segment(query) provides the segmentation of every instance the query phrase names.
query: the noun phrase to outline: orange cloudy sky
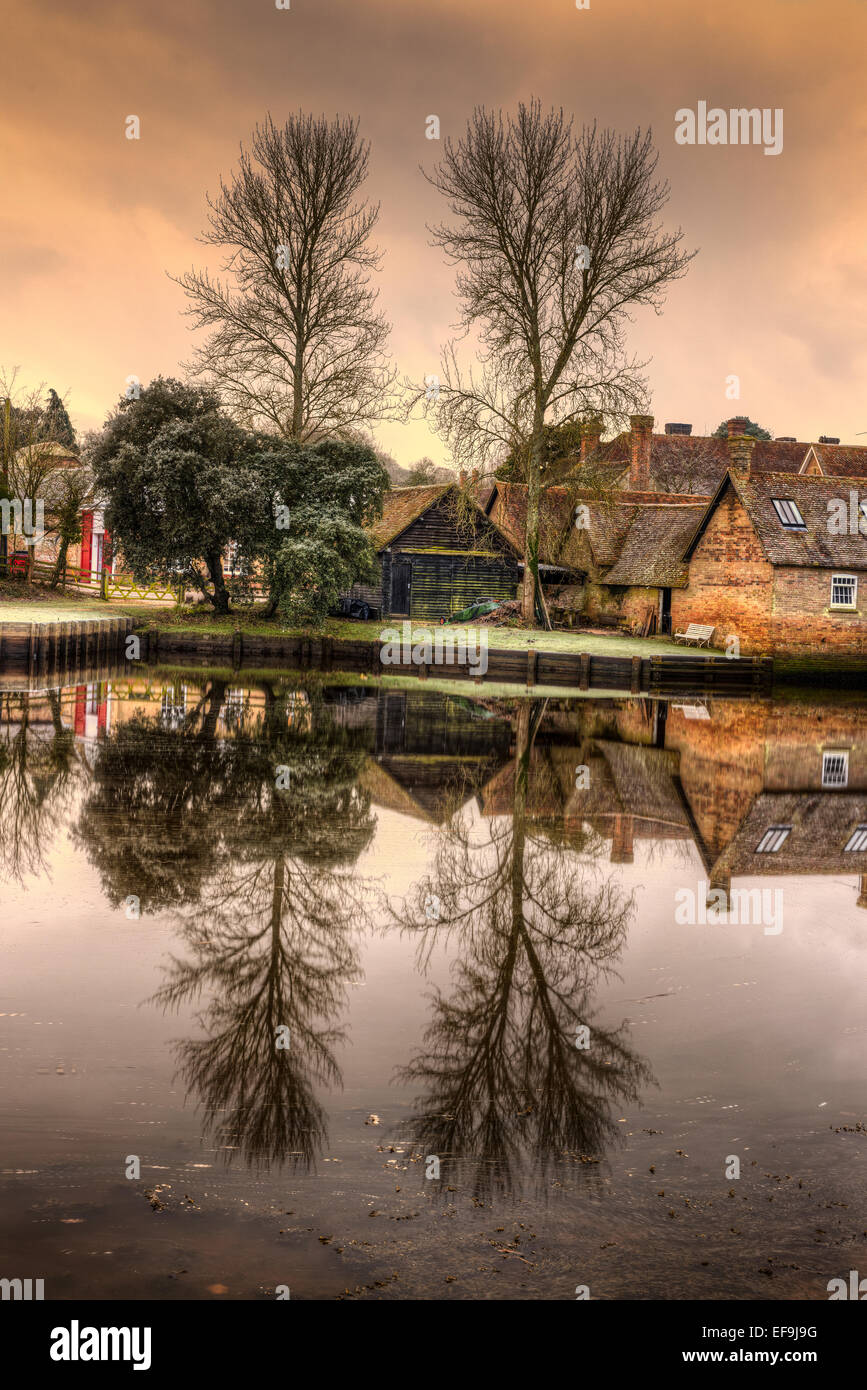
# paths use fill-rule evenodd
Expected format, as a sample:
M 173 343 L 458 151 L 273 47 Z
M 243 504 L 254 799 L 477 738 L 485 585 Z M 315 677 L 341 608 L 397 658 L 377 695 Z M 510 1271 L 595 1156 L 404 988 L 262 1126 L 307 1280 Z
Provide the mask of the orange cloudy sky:
M 867 219 L 865 62 L 867 3 L 853 0 L 592 0 L 585 11 L 564 0 L 298 0 L 285 12 L 268 0 L 155 0 L 143 3 L 45 0 L 7 13 L 0 113 L 2 296 L 0 308 L 0 363 L 67 393 L 76 426 L 95 427 L 121 392 L 126 377 L 177 373 L 193 344 L 181 290 L 168 278 L 206 259 L 196 239 L 204 224 L 205 195 L 232 166 L 239 146 L 268 109 L 278 120 L 294 109 L 357 114 L 372 148 L 369 195 L 383 205 L 377 239 L 386 254 L 379 280 L 382 306 L 394 326 L 390 348 L 401 371 L 417 378 L 433 370 L 455 317 L 452 274 L 424 230 L 442 211 L 417 166 L 434 162 L 440 146 L 424 137 L 426 115 L 439 114 L 443 135 L 460 133 L 475 103 L 508 107 L 534 94 L 576 116 L 622 129 L 651 125 L 672 194 L 666 215 L 701 252 L 686 277 L 670 291 L 663 315 L 638 319 L 629 346 L 651 361 L 652 408 L 657 420 L 689 421 L 698 433 L 734 413 L 750 414 L 773 432 L 805 439 L 866 431 Z M 676 109 L 715 106 L 784 109 L 784 152 L 769 158 L 757 147 L 679 146 L 674 139 Z M 402 463 L 445 452 L 424 423 L 378 428 L 377 437 Z M 128 114 L 141 118 L 141 140 L 124 138 Z M 725 399 L 729 374 L 741 377 L 740 402 Z

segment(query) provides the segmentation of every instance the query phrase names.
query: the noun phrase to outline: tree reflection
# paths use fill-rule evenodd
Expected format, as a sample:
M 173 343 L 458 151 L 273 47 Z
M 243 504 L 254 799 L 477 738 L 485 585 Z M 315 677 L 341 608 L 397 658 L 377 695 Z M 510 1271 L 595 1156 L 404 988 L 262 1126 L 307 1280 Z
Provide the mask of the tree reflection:
M 538 829 L 528 814 L 531 754 L 544 706 L 523 702 L 516 713 L 517 742 L 511 817 L 498 817 L 481 827 L 457 815 L 440 834 L 433 872 L 419 884 L 397 916 L 404 927 L 419 934 L 424 957 L 446 936 L 457 935 L 459 953 L 449 994 L 437 990 L 423 1047 L 399 1076 L 424 1088 L 407 1132 L 417 1156 L 439 1155 L 447 1175 L 466 1183 L 477 1200 L 519 1191 L 529 1162 L 540 1192 L 568 1165 L 600 1154 L 616 1135 L 611 1103 L 633 1100 L 651 1079 L 649 1067 L 628 1048 L 623 1029 L 609 1030 L 592 1025 L 592 996 L 598 981 L 613 970 L 635 907 L 632 898 L 599 874 L 585 841 L 579 849 Z M 589 1025 L 589 1048 L 577 1048 L 578 1029 Z
M 351 869 L 374 832 L 369 796 L 357 785 L 366 752 L 357 736 L 333 726 L 321 704 L 306 702 L 300 719 L 298 698 L 264 686 L 264 708 L 249 718 L 235 710 L 228 721 L 231 736 L 216 738 L 218 716 L 225 711 L 226 687 L 214 681 L 193 710 L 172 728 L 155 716 L 124 725 L 100 748 L 91 795 L 79 821 L 79 833 L 114 902 L 136 893 L 143 908 L 172 908 L 185 950 L 166 967 L 166 981 L 152 998 L 165 1009 L 202 1004 L 197 1019 L 203 1035 L 174 1044 L 180 1073 L 202 1107 L 204 1126 L 229 1163 L 239 1151 L 249 1164 L 312 1164 L 325 1139 L 325 1115 L 315 1096 L 315 1086 L 341 1084 L 334 1050 L 344 1034 L 338 1023 L 350 982 L 358 976 L 357 938 L 364 925 L 365 899 Z
M 40 696 L 38 702 L 47 701 L 51 727 L 46 729 L 46 719 L 37 717 L 31 697 L 28 693 L 3 695 L 0 727 L 0 876 L 20 882 L 27 876 L 46 872 L 46 855 L 65 811 L 75 778 L 76 762 L 73 732 L 63 725 L 60 692 L 55 690 Z

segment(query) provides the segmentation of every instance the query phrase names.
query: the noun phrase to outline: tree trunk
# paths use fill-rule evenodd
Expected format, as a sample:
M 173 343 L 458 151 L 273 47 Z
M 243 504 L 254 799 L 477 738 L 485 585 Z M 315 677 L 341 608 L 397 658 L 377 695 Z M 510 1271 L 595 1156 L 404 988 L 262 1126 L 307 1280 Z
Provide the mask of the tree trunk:
M 230 610 L 229 595 L 225 582 L 222 566 L 222 560 L 220 555 L 211 553 L 207 558 L 208 569 L 213 585 L 213 594 L 208 596 L 216 612 L 222 615 L 228 614 Z
M 303 355 L 300 347 L 296 347 L 295 360 L 293 366 L 293 401 L 292 424 L 292 438 L 300 441 L 303 424 Z
M 69 544 L 68 540 L 62 539 L 60 545 L 49 585 L 50 589 L 54 590 L 58 587 L 65 570 Z
M 539 547 L 541 476 L 544 447 L 544 414 L 537 404 L 529 451 L 527 484 L 528 490 L 524 556 L 524 582 L 522 598 L 522 617 L 528 626 L 536 626 L 536 600 L 538 596 L 542 614 L 541 626 L 545 629 L 550 629 L 550 623 L 539 577 Z

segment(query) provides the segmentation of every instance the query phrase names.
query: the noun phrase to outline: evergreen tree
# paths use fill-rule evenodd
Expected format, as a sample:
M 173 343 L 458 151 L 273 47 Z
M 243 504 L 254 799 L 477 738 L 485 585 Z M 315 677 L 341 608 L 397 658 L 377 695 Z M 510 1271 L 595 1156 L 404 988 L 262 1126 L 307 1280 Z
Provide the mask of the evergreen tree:
M 70 451 L 77 452 L 76 435 L 64 403 L 55 390 L 51 387 L 47 406 L 44 411 L 40 434 L 46 440 L 58 443 L 70 449 Z
M 747 419 L 744 429 L 745 434 L 761 440 L 771 440 L 772 434 L 751 420 Z M 713 433 L 712 437 L 724 439 L 728 437 L 728 431 L 727 422 L 723 421 Z

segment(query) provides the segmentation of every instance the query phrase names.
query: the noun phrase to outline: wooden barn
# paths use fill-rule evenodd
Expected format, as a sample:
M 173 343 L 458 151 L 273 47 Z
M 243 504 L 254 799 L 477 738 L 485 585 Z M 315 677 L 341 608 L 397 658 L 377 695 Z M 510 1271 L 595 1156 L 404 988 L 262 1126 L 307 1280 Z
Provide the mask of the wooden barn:
M 467 516 L 457 484 L 392 489 L 384 498 L 382 517 L 370 528 L 381 560 L 381 586 L 354 585 L 350 597 L 360 599 L 381 615 L 438 621 L 482 598 L 515 599 L 522 579 L 522 560 L 516 545 L 475 505 Z

